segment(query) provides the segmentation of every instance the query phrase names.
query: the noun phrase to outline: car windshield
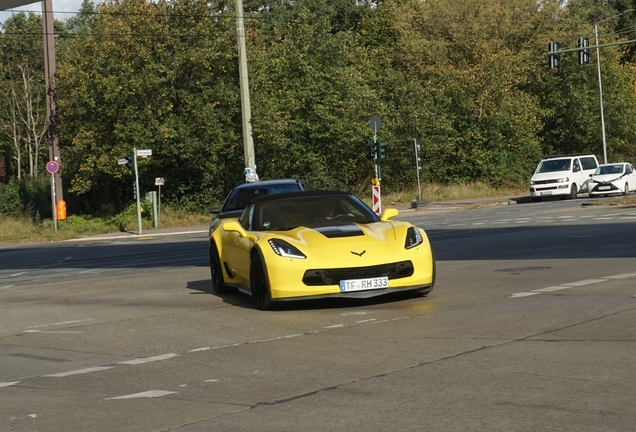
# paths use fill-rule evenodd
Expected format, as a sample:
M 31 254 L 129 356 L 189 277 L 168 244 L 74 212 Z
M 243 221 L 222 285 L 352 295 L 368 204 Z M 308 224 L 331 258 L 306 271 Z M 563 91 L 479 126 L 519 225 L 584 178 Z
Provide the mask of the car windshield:
M 380 221 L 378 217 L 363 203 L 353 197 L 344 195 L 336 196 L 305 196 L 297 198 L 261 202 L 256 207 L 253 222 L 253 230 L 260 231 L 277 231 L 288 230 L 303 226 L 314 228 L 329 226 L 348 225 L 353 223 L 366 224 Z
M 295 183 L 290 183 L 288 184 L 280 184 L 269 186 L 256 186 L 236 189 L 228 198 L 223 207 L 222 211 L 225 212 L 239 210 L 243 210 L 253 198 L 279 193 L 296 192 L 300 190 L 299 186 Z
M 618 165 L 599 166 L 596 170 L 594 174 L 595 175 L 617 174 L 622 174 L 624 169 L 623 165 L 621 164 L 616 164 Z
M 569 171 L 571 164 L 571 159 L 556 159 L 552 160 L 546 160 L 541 162 L 537 168 L 536 173 L 543 173 L 563 171 Z

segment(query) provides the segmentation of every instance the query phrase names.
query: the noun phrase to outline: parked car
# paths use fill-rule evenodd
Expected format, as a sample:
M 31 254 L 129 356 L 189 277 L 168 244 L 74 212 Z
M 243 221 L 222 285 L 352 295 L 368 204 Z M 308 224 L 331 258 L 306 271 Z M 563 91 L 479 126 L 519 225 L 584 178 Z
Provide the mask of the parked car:
M 210 263 L 213 257 L 212 250 L 212 232 L 217 229 L 221 225 L 227 222 L 236 221 L 250 201 L 256 197 L 275 194 L 315 190 L 311 184 L 302 177 L 298 177 L 294 179 L 283 179 L 269 180 L 254 182 L 241 182 L 236 185 L 228 195 L 224 201 L 220 209 L 216 205 L 208 210 L 215 216 L 211 222 L 209 228 L 210 241 L 209 246 Z M 223 285 L 213 286 L 214 291 L 219 293 L 228 291 Z
M 614 194 L 620 194 L 627 195 L 632 191 L 636 191 L 636 173 L 633 166 L 629 163 L 623 162 L 600 165 L 590 177 L 590 197 Z
M 425 295 L 432 290 L 435 282 L 435 264 L 428 238 L 423 230 L 407 222 L 388 220 L 398 215 L 397 209 L 386 209 L 379 218 L 364 202 L 345 192 L 311 191 L 266 195 L 253 199 L 237 220 L 217 225 L 210 235 L 210 263 L 213 288 L 218 293 L 230 285 L 251 296 L 257 309 L 270 309 L 276 302 L 331 297 L 365 298 L 410 290 Z
M 569 154 L 565 155 L 553 155 L 544 157 L 537 167 L 530 181 L 530 193 L 533 201 L 539 201 L 544 197 L 553 196 L 557 196 L 561 199 L 575 199 L 579 193 L 588 192 L 588 186 L 590 179 L 590 175 L 594 173 L 599 164 L 595 155 L 591 154 Z

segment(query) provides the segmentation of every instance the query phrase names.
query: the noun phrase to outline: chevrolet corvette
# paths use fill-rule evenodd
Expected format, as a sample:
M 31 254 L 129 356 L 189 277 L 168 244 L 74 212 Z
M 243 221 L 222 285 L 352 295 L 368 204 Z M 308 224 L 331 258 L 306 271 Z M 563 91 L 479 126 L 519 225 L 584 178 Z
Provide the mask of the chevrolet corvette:
M 386 209 L 379 218 L 364 202 L 350 194 L 330 191 L 308 191 L 268 195 L 253 198 L 238 219 L 219 224 L 209 233 L 209 251 L 212 285 L 215 292 L 223 292 L 232 286 L 251 296 L 257 309 L 264 310 L 272 308 L 277 302 L 332 297 L 364 298 L 406 291 L 428 294 L 433 288 L 435 281 L 435 261 L 425 231 L 407 222 L 392 220 L 399 212 L 395 209 Z

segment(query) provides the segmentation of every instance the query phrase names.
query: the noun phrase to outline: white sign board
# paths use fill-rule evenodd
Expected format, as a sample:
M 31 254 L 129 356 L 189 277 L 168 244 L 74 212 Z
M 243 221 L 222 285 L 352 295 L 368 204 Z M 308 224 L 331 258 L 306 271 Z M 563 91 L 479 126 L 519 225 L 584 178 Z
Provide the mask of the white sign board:
M 127 164 L 128 160 L 129 159 L 123 158 L 119 159 L 118 160 L 118 165 L 123 165 Z
M 142 150 L 137 150 L 137 156 L 144 157 L 151 156 L 152 154 L 152 150 L 150 149 L 146 149 Z
M 159 178 L 155 178 L 155 185 L 158 186 L 164 185 L 165 179 L 163 178 L 157 177 Z

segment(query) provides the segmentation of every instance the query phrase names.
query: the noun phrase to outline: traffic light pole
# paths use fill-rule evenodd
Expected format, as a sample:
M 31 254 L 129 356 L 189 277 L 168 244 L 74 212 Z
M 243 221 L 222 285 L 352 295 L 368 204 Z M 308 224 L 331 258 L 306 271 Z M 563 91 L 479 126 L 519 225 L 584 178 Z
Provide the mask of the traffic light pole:
M 595 35 L 595 39 L 597 59 L 597 64 L 598 80 L 599 90 L 600 110 L 602 133 L 602 140 L 604 156 L 604 163 L 607 164 L 607 150 L 605 130 L 604 111 L 602 83 L 600 61 L 600 56 L 598 36 L 598 24 L 596 21 L 594 25 Z

